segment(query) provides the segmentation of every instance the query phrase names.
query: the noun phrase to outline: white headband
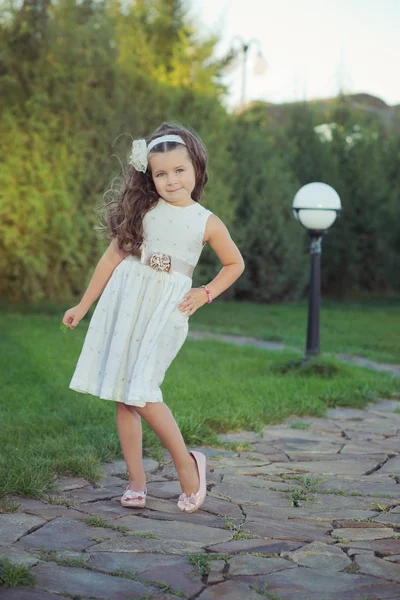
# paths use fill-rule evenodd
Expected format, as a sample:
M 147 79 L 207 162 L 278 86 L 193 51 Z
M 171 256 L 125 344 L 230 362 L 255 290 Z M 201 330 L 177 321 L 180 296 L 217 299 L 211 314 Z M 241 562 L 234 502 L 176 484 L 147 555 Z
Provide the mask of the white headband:
M 151 141 L 147 147 L 145 139 L 134 140 L 132 144 L 132 150 L 128 160 L 128 163 L 132 165 L 136 170 L 144 172 L 147 170 L 148 160 L 148 155 L 153 147 L 163 142 L 177 142 L 186 145 L 183 139 L 178 135 L 171 134 L 158 137 Z

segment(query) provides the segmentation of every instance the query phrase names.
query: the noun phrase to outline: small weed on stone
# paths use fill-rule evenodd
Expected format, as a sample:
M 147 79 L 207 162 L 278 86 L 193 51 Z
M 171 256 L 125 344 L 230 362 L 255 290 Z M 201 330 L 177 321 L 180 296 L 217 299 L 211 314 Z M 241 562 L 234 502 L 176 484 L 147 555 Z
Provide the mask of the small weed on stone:
M 47 503 L 54 505 L 62 505 L 67 507 L 68 508 L 75 507 L 79 505 L 79 502 L 78 502 L 72 498 L 65 496 L 56 496 L 48 495 L 44 497 L 44 499 Z
M 119 569 L 115 571 L 108 573 L 112 576 L 117 577 L 121 577 L 123 578 L 137 581 L 138 579 L 137 573 L 133 571 L 128 571 L 123 569 Z
M 225 522 L 226 525 L 234 534 L 232 538 L 232 541 L 236 540 L 245 539 L 254 539 L 258 537 L 258 536 L 253 534 L 249 531 L 244 529 L 242 529 L 242 525 L 237 525 L 233 523 L 230 519 L 226 519 Z
M 132 536 L 140 538 L 153 539 L 158 539 L 155 535 L 150 532 L 134 532 L 133 531 Z
M 12 501 L 6 496 L 7 497 L 0 498 L 0 513 L 11 513 L 16 512 L 21 505 Z
M 371 510 L 375 510 L 380 512 L 385 513 L 389 512 L 390 508 L 390 505 L 384 506 L 378 502 L 373 502 L 371 505 Z
M 105 528 L 125 533 L 131 530 L 127 527 L 123 526 L 119 526 L 108 524 L 103 517 L 97 516 L 90 516 L 83 519 L 86 524 L 93 527 L 98 527 Z
M 307 430 L 310 428 L 311 424 L 306 422 L 297 421 L 289 425 L 290 428 L 295 429 L 303 430 Z
M 39 552 L 39 556 L 44 560 L 54 562 L 60 566 L 77 567 L 82 568 L 86 568 L 86 562 L 83 557 L 76 557 L 74 558 L 66 556 L 59 555 L 54 551 L 50 551 L 46 550 L 42 548 Z
M 204 553 L 194 553 L 187 556 L 189 564 L 193 565 L 198 572 L 202 575 L 208 575 L 210 571 L 210 562 L 214 560 L 223 560 L 227 563 L 229 559 L 229 555 L 225 553 L 214 553 L 210 554 Z
M 268 591 L 268 584 L 264 584 L 263 586 L 257 586 L 259 587 L 254 586 L 250 586 L 250 590 L 251 589 L 257 593 L 270 600 L 283 600 L 281 597 L 276 595 L 269 592 Z
M 231 451 L 242 452 L 249 451 L 253 448 L 250 442 L 223 442 L 222 445 L 223 448 Z
M 6 558 L 0 558 L 0 585 L 3 585 L 11 587 L 18 586 L 34 586 L 34 578 L 29 568 L 21 564 L 16 565 Z

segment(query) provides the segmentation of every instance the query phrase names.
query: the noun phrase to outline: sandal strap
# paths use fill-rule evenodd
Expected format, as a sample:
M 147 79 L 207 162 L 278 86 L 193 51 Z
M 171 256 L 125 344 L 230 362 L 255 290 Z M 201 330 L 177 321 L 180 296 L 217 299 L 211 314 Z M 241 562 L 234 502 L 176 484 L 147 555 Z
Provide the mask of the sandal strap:
M 124 492 L 123 497 L 125 499 L 142 499 L 146 498 L 147 492 L 147 490 L 139 491 L 135 491 L 128 489 Z

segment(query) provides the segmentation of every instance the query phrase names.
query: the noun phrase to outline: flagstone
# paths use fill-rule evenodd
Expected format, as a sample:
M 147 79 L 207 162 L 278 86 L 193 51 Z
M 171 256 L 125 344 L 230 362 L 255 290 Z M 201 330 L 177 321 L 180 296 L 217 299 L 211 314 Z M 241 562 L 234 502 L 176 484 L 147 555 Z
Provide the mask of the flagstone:
M 372 528 L 376 528 L 381 529 L 382 525 L 378 523 L 375 523 L 371 521 L 365 522 L 360 521 L 342 520 L 334 520 L 333 522 L 336 529 L 338 528 L 365 529 Z
M 59 551 L 64 549 L 73 550 L 83 550 L 95 544 L 90 538 L 114 537 L 119 534 L 117 532 L 109 529 L 88 526 L 81 520 L 70 519 L 63 517 L 58 517 L 47 523 L 37 530 L 24 537 L 18 542 L 16 547 L 21 547 L 24 549 L 38 549 L 42 548 L 47 551 Z
M 188 561 L 187 557 L 178 557 L 172 554 L 133 553 L 121 552 L 99 552 L 91 555 L 87 564 L 88 568 L 110 573 L 116 572 L 120 570 L 133 572 L 138 575 L 139 580 L 149 580 L 160 583 L 165 583 L 175 590 L 177 590 L 189 596 L 196 594 L 204 587 L 200 573 L 194 571 L 193 567 Z
M 379 469 L 379 474 L 400 475 L 400 455 L 387 459 L 389 460 Z M 399 443 L 400 445 L 400 441 L 399 439 Z
M 271 597 L 287 600 L 357 600 L 374 598 L 381 600 L 392 599 L 400 596 L 400 585 L 394 582 L 390 582 L 367 575 L 338 572 L 329 572 L 300 566 L 296 569 L 289 569 L 263 576 L 242 576 L 240 579 L 251 583 L 252 587 L 264 588 Z
M 310 452 L 291 452 L 289 449 L 287 452 L 290 458 L 293 462 L 316 461 L 321 461 L 320 453 L 317 451 L 309 453 Z M 324 461 L 360 461 L 360 455 L 356 453 L 352 454 L 332 453 L 327 455 L 325 454 L 323 458 Z M 377 464 L 383 462 L 387 459 L 387 454 L 382 452 L 373 453 L 372 451 L 368 454 L 363 452 L 363 457 L 367 456 L 369 460 L 373 461 Z
M 197 598 L 197 600 L 260 600 L 260 594 L 253 590 L 250 583 L 239 582 L 239 581 L 228 580 L 221 583 L 218 583 L 204 590 Z
M 70 507 L 60 504 L 53 504 L 30 498 L 24 498 L 20 499 L 13 497 L 12 501 L 17 501 L 20 505 L 15 514 L 22 513 L 39 516 L 48 521 L 56 517 L 63 516 L 71 518 L 82 518 L 82 513 L 75 508 L 79 507 L 79 503 L 74 504 Z M 66 499 L 67 503 L 70 499 Z
M 382 556 L 394 555 L 399 554 L 400 548 L 400 539 L 387 538 L 385 539 L 381 539 L 366 541 L 353 541 L 350 543 L 339 543 L 338 546 L 343 547 L 349 547 L 353 549 L 353 550 L 362 549 L 375 552 L 377 555 Z
M 159 510 L 139 509 L 133 511 L 131 508 L 131 513 L 145 517 L 146 519 L 164 521 L 188 523 L 188 515 L 179 510 L 175 505 L 175 510 L 167 511 L 163 509 Z M 206 512 L 200 509 L 191 515 L 190 522 L 195 525 L 204 525 L 211 527 L 222 529 L 228 529 L 227 524 L 227 518 L 223 516 L 213 515 Z M 243 514 L 240 519 L 229 517 L 229 522 L 238 525 L 243 521 Z
M 207 547 L 208 552 L 225 553 L 231 554 L 233 555 L 241 553 L 256 553 L 270 555 L 279 555 L 284 551 L 288 551 L 295 550 L 303 546 L 305 542 L 294 542 L 286 540 L 269 538 L 260 538 L 256 539 L 244 539 L 234 540 L 225 543 L 212 545 Z
M 388 477 L 382 478 L 378 481 L 370 476 L 361 476 L 360 478 L 354 479 L 338 477 L 327 479 L 320 484 L 319 490 L 326 491 L 333 490 L 331 491 L 340 490 L 348 494 L 355 493 L 360 493 L 366 496 L 370 495 L 383 496 L 388 495 L 394 498 L 398 498 L 399 491 L 394 480 Z
M 80 488 L 93 485 L 90 482 L 83 478 L 77 477 L 59 477 L 55 483 L 58 491 L 66 491 Z
M 343 428 L 343 431 L 352 439 L 365 437 L 379 440 L 383 440 L 385 436 L 395 436 L 398 431 L 398 424 L 393 422 L 393 420 L 381 419 L 375 418 L 377 419 L 369 419 L 355 425 L 352 424 Z
M 30 515 L 22 513 L 8 513 L 4 514 L 0 514 L 0 546 L 8 546 L 32 531 L 47 523 L 46 519 L 34 515 Z
M 252 468 L 256 467 L 260 465 L 267 465 L 271 463 L 267 458 L 254 460 L 247 457 L 239 457 L 237 458 L 224 458 L 218 461 L 218 469 L 222 469 L 225 467 L 247 467 Z
M 261 434 L 253 431 L 239 431 L 237 432 L 230 432 L 223 434 L 218 435 L 218 439 L 225 442 L 241 442 L 239 443 L 249 442 L 251 443 L 256 441 L 260 441 L 263 439 Z
M 324 460 L 332 460 L 332 457 L 337 456 L 342 447 L 341 445 L 331 444 L 323 444 L 319 445 L 312 443 L 309 445 L 301 444 L 289 444 L 285 445 L 285 451 L 291 461 L 312 460 L 321 460 L 321 454 Z
M 392 511 L 386 511 L 388 512 L 383 512 L 376 517 L 375 516 L 374 521 L 378 523 L 382 523 L 389 526 L 396 527 L 400 527 L 400 513 L 395 513 Z
M 181 487 L 178 481 L 170 481 L 163 483 L 152 483 L 148 488 L 148 493 L 154 497 L 167 499 L 174 498 L 178 499 L 178 497 L 182 492 Z
M 14 564 L 19 565 L 23 565 L 26 567 L 30 567 L 36 564 L 40 561 L 39 557 L 33 555 L 20 548 L 12 546 L 0 546 L 0 558 L 6 558 Z
M 1 590 L 1 600 L 62 600 L 68 598 L 65 595 L 53 594 L 40 589 L 21 587 L 13 587 L 5 588 Z
M 326 416 L 328 419 L 339 420 L 360 420 L 360 421 L 366 417 L 366 411 L 362 409 L 346 408 L 331 408 L 326 411 Z
M 340 571 L 350 565 L 351 561 L 347 555 L 343 551 L 343 550 L 333 545 L 320 542 L 312 542 L 295 551 L 286 553 L 282 553 L 281 555 L 289 558 L 299 565 L 323 571 Z
M 379 528 L 363 527 L 359 528 L 353 527 L 348 527 L 344 528 L 335 529 L 332 533 L 332 537 L 337 538 L 343 538 L 350 541 L 376 540 L 381 539 L 385 539 L 397 536 L 396 532 L 393 531 L 393 529 L 383 527 Z
M 118 520 L 118 525 L 129 527 L 133 533 L 142 532 L 153 534 L 159 539 L 190 541 L 194 540 L 199 543 L 208 544 L 215 543 L 219 543 L 230 540 L 233 534 L 230 530 L 220 529 L 203 525 L 197 525 L 192 522 L 189 515 L 185 515 L 187 518 L 187 522 L 169 521 L 160 521 L 133 516 L 124 517 Z
M 363 459 L 351 459 L 339 461 L 328 461 L 324 460 L 320 461 L 300 462 L 290 463 L 290 465 L 283 463 L 275 463 L 275 468 L 298 473 L 319 473 L 322 475 L 334 475 L 338 474 L 347 475 L 361 475 L 377 466 L 378 462 L 372 458 L 370 459 L 364 457 Z
M 387 438 L 381 440 L 365 440 L 361 443 L 357 443 L 352 440 L 347 441 L 341 450 L 340 454 L 372 454 L 379 452 L 390 454 L 399 452 L 399 445 L 398 436 Z
M 83 569 L 72 567 L 64 567 L 56 565 L 53 563 L 42 563 L 31 569 L 36 581 L 36 586 L 47 591 L 61 594 L 66 593 L 72 596 L 95 598 L 97 600 L 131 600 L 134 598 L 142 598 L 147 594 L 157 593 L 157 588 L 147 586 L 137 581 L 120 577 L 115 577 L 87 569 Z
M 286 569 L 296 568 L 296 565 L 283 558 L 271 558 L 249 555 L 235 555 L 229 562 L 230 565 L 229 570 L 229 576 L 232 577 L 240 575 L 255 575 L 266 574 Z
M 399 566 L 372 555 L 373 554 L 362 554 L 356 556 L 355 560 L 360 569 L 360 572 L 400 583 L 400 570 Z
M 301 487 L 301 483 L 296 480 L 290 482 L 274 481 L 270 479 L 266 479 L 265 476 L 245 475 L 240 477 L 229 473 L 228 474 L 224 474 L 222 483 L 223 485 L 227 484 L 244 487 L 248 487 L 249 486 L 264 489 L 271 489 L 271 491 L 277 491 L 287 492 L 289 488 L 294 486 Z
M 311 510 L 322 508 L 326 509 L 329 508 L 336 508 L 340 509 L 351 508 L 361 510 L 374 510 L 374 503 L 376 503 L 383 507 L 390 506 L 392 500 L 384 498 L 364 496 L 360 496 L 328 494 L 320 494 L 316 493 L 311 496 L 307 506 L 309 506 Z M 375 510 L 379 513 L 379 508 Z
M 302 541 L 306 542 L 317 541 L 323 541 L 327 543 L 333 543 L 329 536 L 329 531 L 333 529 L 330 521 L 311 521 L 313 520 L 304 521 L 298 518 L 284 520 L 286 521 L 265 518 L 259 519 L 251 518 L 247 518 L 245 524 L 245 528 L 255 535 L 272 538 L 284 539 L 292 541 Z
M 368 411 L 375 411 L 379 413 L 389 413 L 390 418 L 395 411 L 400 411 L 400 400 L 385 399 L 373 404 L 368 406 Z
M 222 483 L 214 486 L 211 493 L 214 496 L 227 498 L 233 502 L 240 503 L 252 503 L 265 504 L 286 507 L 291 507 L 291 500 L 282 492 L 277 492 L 266 489 L 252 487 L 250 486 L 240 486 Z
M 387 556 L 383 557 L 383 560 L 385 560 L 398 563 L 400 562 L 400 554 L 395 555 Z
M 206 500 L 201 509 L 203 512 L 219 515 L 224 517 L 228 517 L 236 519 L 243 519 L 243 514 L 239 506 L 225 499 L 218 498 L 208 494 Z
M 304 441 L 307 443 L 314 442 L 312 443 L 321 442 L 330 442 L 343 444 L 343 441 L 341 432 L 338 428 L 336 433 L 328 433 L 312 431 L 309 430 L 295 429 L 281 425 L 274 426 L 270 426 L 263 431 L 272 437 L 273 435 L 280 445 L 283 441 L 288 442 L 302 443 L 300 442 Z M 273 443 L 276 447 L 277 444 Z
M 153 539 L 138 537 L 132 535 L 128 536 L 124 536 L 120 534 L 108 540 L 98 543 L 90 548 L 90 553 L 103 552 L 126 552 L 130 553 L 149 552 L 156 554 L 173 554 L 185 556 L 189 553 L 199 553 L 204 545 L 198 541 L 179 541 L 171 539 Z
M 91 486 L 72 490 L 70 492 L 59 494 L 54 494 L 55 497 L 61 497 L 70 499 L 77 503 L 91 502 L 99 500 L 111 500 L 111 499 L 122 495 L 123 491 L 123 484 L 118 486 L 102 487 L 95 487 Z
M 319 521 L 330 522 L 336 519 L 368 519 L 378 516 L 379 511 L 366 510 L 351 508 L 335 507 L 337 508 L 327 508 L 315 507 L 312 502 L 303 501 L 302 506 L 286 508 L 274 507 L 266 505 L 261 505 L 253 507 L 252 505 L 242 505 L 247 517 L 264 518 L 264 517 L 277 520 L 296 519 L 302 519 L 305 523 L 308 521 Z
M 325 432 L 342 435 L 338 425 L 332 421 L 328 419 L 321 418 L 315 417 L 294 417 L 285 421 L 285 424 L 289 426 L 300 422 L 309 425 L 308 431 Z
M 210 571 L 207 578 L 207 584 L 213 584 L 218 583 L 225 580 L 225 577 L 223 571 L 225 567 L 225 561 L 221 560 L 211 560 L 209 564 L 209 569 Z

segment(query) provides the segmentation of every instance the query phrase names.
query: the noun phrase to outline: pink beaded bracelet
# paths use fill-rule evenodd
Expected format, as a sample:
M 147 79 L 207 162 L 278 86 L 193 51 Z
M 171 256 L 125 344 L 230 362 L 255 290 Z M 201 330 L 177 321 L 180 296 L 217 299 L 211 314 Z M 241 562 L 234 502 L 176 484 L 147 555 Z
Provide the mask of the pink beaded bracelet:
M 204 288 L 207 294 L 208 298 L 208 303 L 212 303 L 212 298 L 211 293 L 208 287 L 204 285 L 203 285 L 200 287 Z

